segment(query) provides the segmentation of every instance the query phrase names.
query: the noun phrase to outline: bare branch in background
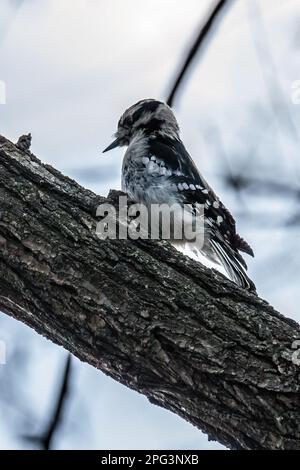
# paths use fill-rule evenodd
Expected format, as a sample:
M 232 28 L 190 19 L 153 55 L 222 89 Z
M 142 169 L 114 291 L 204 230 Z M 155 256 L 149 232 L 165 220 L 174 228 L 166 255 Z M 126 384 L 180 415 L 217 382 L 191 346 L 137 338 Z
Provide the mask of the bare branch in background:
M 178 92 L 178 90 L 182 83 L 192 62 L 196 55 L 204 44 L 204 43 L 212 29 L 215 25 L 218 19 L 225 8 L 232 0 L 219 0 L 209 15 L 203 26 L 201 28 L 197 38 L 187 55 L 187 56 L 175 80 L 168 97 L 166 102 L 169 106 L 173 106 L 175 96 Z
M 53 411 L 53 412 L 49 420 L 48 425 L 45 430 L 38 435 L 24 435 L 21 437 L 25 440 L 34 444 L 39 448 L 43 450 L 51 450 L 54 437 L 60 426 L 62 421 L 64 411 L 66 406 L 71 378 L 71 374 L 72 370 L 71 366 L 72 360 L 72 355 L 68 353 L 62 376 L 61 384 L 59 388 L 57 393 L 57 397 Z
M 266 179 L 240 173 L 239 173 L 232 177 L 231 175 L 227 174 L 224 175 L 224 179 L 229 188 L 240 191 L 241 190 L 248 189 L 256 193 L 264 193 L 269 196 L 275 195 L 288 197 L 300 201 L 300 188 L 290 184 L 279 181 L 274 180 L 266 180 Z
M 176 93 L 194 57 L 208 35 L 220 13 L 229 2 L 228 0 L 220 0 L 216 5 L 210 14 L 207 20 L 201 29 L 196 41 L 190 51 L 170 93 L 169 97 L 167 101 L 171 107 Z M 56 430 L 61 420 L 61 414 L 65 404 L 67 397 L 66 393 L 71 374 L 71 370 L 70 366 L 71 354 L 67 360 L 63 379 L 61 387 L 58 393 L 57 404 L 54 410 L 53 415 L 50 419 L 49 429 L 39 437 L 29 437 L 29 440 L 36 443 L 44 449 L 50 449 L 52 440 Z
M 41 444 L 43 449 L 50 450 L 52 446 L 52 442 L 55 435 L 60 425 L 62 420 L 63 414 L 66 404 L 66 400 L 68 396 L 71 375 L 72 367 L 71 369 L 72 355 L 68 354 L 66 361 L 65 367 L 63 372 L 61 386 L 57 397 L 57 401 L 51 418 L 50 419 L 48 429 L 47 428 L 43 434 L 42 432 Z

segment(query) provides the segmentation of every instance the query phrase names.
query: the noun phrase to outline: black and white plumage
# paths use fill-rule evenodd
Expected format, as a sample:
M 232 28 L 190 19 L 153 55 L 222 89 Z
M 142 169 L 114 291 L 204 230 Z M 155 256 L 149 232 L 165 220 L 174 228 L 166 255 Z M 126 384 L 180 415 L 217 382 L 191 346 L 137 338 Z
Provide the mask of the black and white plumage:
M 254 256 L 251 247 L 236 232 L 235 220 L 202 176 L 184 146 L 179 135 L 179 128 L 175 117 L 170 107 L 159 101 L 151 99 L 147 99 L 138 102 L 125 111 L 119 121 L 115 141 L 103 151 L 110 150 L 118 146 L 128 146 L 123 162 L 122 175 L 122 189 L 134 201 L 148 205 L 166 203 L 170 205 L 175 203 L 184 204 L 194 207 L 200 204 L 204 207 L 204 235 L 205 241 L 201 249 L 201 253 L 215 263 L 223 265 L 230 278 L 240 286 L 255 292 L 255 286 L 246 274 L 247 266 L 240 252 Z

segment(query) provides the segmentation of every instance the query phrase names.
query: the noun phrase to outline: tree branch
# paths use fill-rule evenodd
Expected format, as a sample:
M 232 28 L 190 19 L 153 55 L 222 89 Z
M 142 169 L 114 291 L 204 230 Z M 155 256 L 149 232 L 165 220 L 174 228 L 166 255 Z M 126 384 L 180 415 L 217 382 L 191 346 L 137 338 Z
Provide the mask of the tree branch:
M 232 449 L 300 449 L 300 380 L 293 342 L 300 338 L 300 328 L 296 323 L 278 313 L 264 301 L 240 289 L 219 273 L 208 269 L 179 253 L 165 241 L 137 240 L 118 240 L 100 241 L 95 232 L 97 205 L 104 202 L 116 204 L 118 193 L 111 193 L 108 200 L 83 188 L 48 165 L 43 165 L 36 157 L 19 149 L 5 138 L 0 137 L 0 309 L 19 320 L 121 383 L 143 394 L 152 402 L 176 413 L 215 439 Z
M 62 381 L 59 394 L 57 398 L 57 402 L 55 405 L 48 427 L 43 434 L 41 441 L 42 448 L 46 450 L 51 450 L 52 441 L 56 431 L 59 426 L 61 422 L 65 403 L 66 403 L 66 399 L 69 389 L 69 380 L 71 372 L 72 355 L 68 354 L 63 372 Z
M 199 33 L 195 41 L 189 51 L 175 79 L 166 102 L 169 106 L 173 106 L 174 100 L 179 88 L 183 81 L 192 62 L 196 56 L 197 53 L 200 49 L 204 43 L 216 22 L 219 17 L 221 13 L 228 4 L 230 0 L 218 0 L 214 7 L 209 14 L 206 20 L 200 29 Z

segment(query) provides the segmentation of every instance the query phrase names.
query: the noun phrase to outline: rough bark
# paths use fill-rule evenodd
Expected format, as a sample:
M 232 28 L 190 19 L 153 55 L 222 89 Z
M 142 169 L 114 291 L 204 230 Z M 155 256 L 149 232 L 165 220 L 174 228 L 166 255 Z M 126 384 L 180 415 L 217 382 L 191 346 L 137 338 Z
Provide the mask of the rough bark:
M 292 342 L 300 338 L 300 326 L 277 312 L 263 300 L 240 289 L 223 276 L 180 254 L 165 241 L 125 240 L 100 241 L 95 232 L 97 205 L 108 200 L 83 188 L 48 165 L 43 165 L 36 157 L 19 149 L 5 138 L 0 137 L 0 307 L 2 311 L 23 322 L 51 340 L 125 385 L 143 394 L 152 402 L 176 413 L 205 432 L 214 439 L 233 449 L 299 449 L 300 427 L 299 368 L 293 360 Z M 117 194 L 111 193 L 110 201 L 115 203 Z

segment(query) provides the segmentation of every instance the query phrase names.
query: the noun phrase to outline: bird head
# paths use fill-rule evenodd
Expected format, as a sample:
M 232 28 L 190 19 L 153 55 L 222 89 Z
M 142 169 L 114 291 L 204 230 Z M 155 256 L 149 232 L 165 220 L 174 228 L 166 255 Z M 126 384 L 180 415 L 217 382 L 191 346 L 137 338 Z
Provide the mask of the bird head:
M 118 123 L 118 128 L 115 134 L 115 140 L 102 152 L 106 152 L 114 148 L 124 146 L 128 146 L 133 138 L 139 133 L 150 135 L 154 133 L 163 133 L 177 139 L 179 135 L 179 127 L 173 112 L 169 106 L 162 102 L 152 99 L 146 99 L 138 102 L 126 110 L 121 117 Z

